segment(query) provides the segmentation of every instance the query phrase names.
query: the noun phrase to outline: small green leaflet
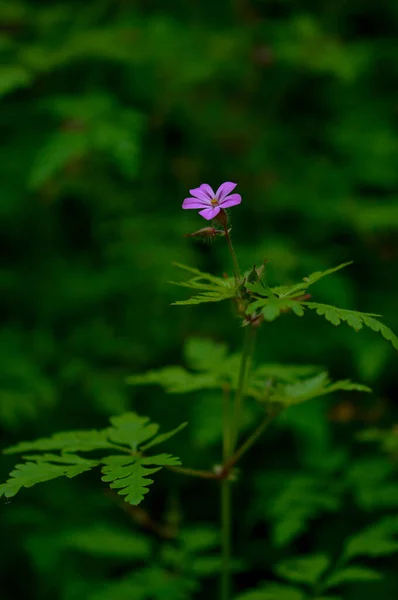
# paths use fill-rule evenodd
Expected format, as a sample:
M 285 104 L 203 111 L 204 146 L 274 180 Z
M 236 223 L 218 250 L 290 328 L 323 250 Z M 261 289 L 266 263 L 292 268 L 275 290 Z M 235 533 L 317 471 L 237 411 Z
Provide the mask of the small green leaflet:
M 11 478 L 4 484 L 0 486 L 0 497 L 3 495 L 8 498 L 15 496 L 22 487 L 30 488 L 36 484 L 48 481 L 63 476 L 70 478 L 74 477 L 98 465 L 98 461 L 86 460 L 74 455 L 60 456 L 48 454 L 40 456 L 24 457 L 27 462 L 21 464 L 17 464 L 15 468 L 10 474 Z
M 339 325 L 341 321 L 346 322 L 349 326 L 358 331 L 364 326 L 368 327 L 376 332 L 380 332 L 381 334 L 386 340 L 391 342 L 394 348 L 398 350 L 398 337 L 385 325 L 373 317 L 377 317 L 381 315 L 369 313 L 365 313 L 343 309 L 323 304 L 311 302 L 302 302 L 301 306 L 316 311 L 317 314 L 324 317 L 335 326 Z
M 327 580 L 325 584 L 325 590 L 345 583 L 369 581 L 373 581 L 380 580 L 382 577 L 380 573 L 371 568 L 359 566 L 349 566 L 332 574 Z
M 321 279 L 334 273 L 352 264 L 352 261 L 340 264 L 336 267 L 331 268 L 321 272 L 320 271 L 312 273 L 308 276 L 303 278 L 303 282 L 290 286 L 284 286 L 273 288 L 273 293 L 278 295 L 279 298 L 294 297 L 304 292 L 312 285 Z
M 128 457 L 122 456 L 111 456 L 101 459 L 104 465 L 102 469 L 103 475 L 102 480 L 106 482 L 111 482 L 110 487 L 117 490 L 118 495 L 125 496 L 125 501 L 133 505 L 137 505 L 141 502 L 148 490 L 148 486 L 152 484 L 153 480 L 147 477 L 160 470 L 164 466 L 173 466 L 182 464 L 177 458 L 167 454 L 163 454 L 154 457 L 146 458 L 139 456 L 132 456 Z M 147 467 L 147 464 L 158 465 L 151 468 Z
M 394 515 L 385 517 L 375 524 L 348 539 L 345 545 L 343 556 L 346 561 L 358 556 L 367 556 L 376 557 L 390 555 L 398 552 L 398 516 Z
M 174 265 L 194 275 L 192 278 L 184 282 L 169 282 L 176 285 L 189 288 L 200 292 L 187 300 L 177 301 L 171 304 L 176 305 L 192 305 L 210 302 L 217 302 L 235 297 L 236 288 L 234 279 L 217 277 L 202 272 L 197 269 L 189 267 L 179 263 L 174 263 Z
M 184 428 L 186 422 L 167 433 L 156 435 L 159 429 L 158 425 L 150 422 L 149 417 L 142 417 L 132 412 L 111 418 L 111 427 L 100 431 L 65 432 L 31 442 L 23 442 L 4 451 L 8 453 L 23 453 L 35 451 L 59 450 L 60 454 L 45 453 L 24 455 L 25 463 L 18 464 L 11 473 L 8 481 L 0 486 L 0 496 L 11 497 L 18 493 L 22 487 L 28 487 L 63 476 L 71 478 L 102 464 L 103 481 L 110 482 L 110 487 L 116 489 L 118 494 L 125 496 L 125 501 L 135 505 L 140 503 L 153 481 L 147 477 L 166 466 L 175 466 L 181 464 L 178 458 L 170 454 L 147 455 L 145 450 L 166 441 Z M 84 458 L 74 452 L 84 452 L 105 449 L 119 453 L 92 460 Z
M 330 275 L 352 263 L 348 262 L 322 272 L 315 272 L 304 278 L 302 282 L 288 286 L 279 286 L 271 288 L 267 286 L 264 282 L 256 282 L 255 284 L 247 283 L 245 285 L 246 289 L 253 294 L 261 297 L 250 304 L 247 312 L 250 314 L 261 309 L 266 320 L 272 320 L 278 316 L 281 311 L 291 308 L 294 312 L 299 304 L 295 299 L 302 294 L 312 285 L 324 277 Z M 300 316 L 304 313 L 301 312 Z
M 316 397 L 323 396 L 340 390 L 347 391 L 372 392 L 370 388 L 364 385 L 355 383 L 348 380 L 342 380 L 334 382 L 330 381 L 326 372 L 322 372 L 312 377 L 292 383 L 284 384 L 280 384 L 270 391 L 269 396 L 270 401 L 286 405 L 298 404 Z
M 310 555 L 303 557 L 291 558 L 280 563 L 275 568 L 275 572 L 282 578 L 294 583 L 314 585 L 320 578 L 329 566 L 330 564 L 330 559 L 324 555 Z
M 277 583 L 265 583 L 264 585 L 249 591 L 244 592 L 235 598 L 234 600 L 304 600 L 308 597 L 304 592 L 291 586 Z
M 337 327 L 343 320 L 357 332 L 364 326 L 378 332 L 398 350 L 398 337 L 385 325 L 376 319 L 381 315 L 344 309 L 320 303 L 306 301 L 305 299 L 300 299 L 309 287 L 324 277 L 330 275 L 352 263 L 348 262 L 322 272 L 316 272 L 304 278 L 303 282 L 290 286 L 282 286 L 270 288 L 262 282 L 250 283 L 245 284 L 247 291 L 252 294 L 252 300 L 247 308 L 247 314 L 251 315 L 260 311 L 266 321 L 273 321 L 284 312 L 290 310 L 298 316 L 303 316 L 306 308 L 314 311 L 321 316 Z
M 127 378 L 127 382 L 131 385 L 159 385 L 169 393 L 188 393 L 211 389 L 222 389 L 226 386 L 232 390 L 237 389 L 240 358 L 238 354 L 227 355 L 225 346 L 209 340 L 194 338 L 188 341 L 185 351 L 186 359 L 193 372 L 179 366 L 170 366 Z M 322 396 L 339 390 L 367 392 L 371 391 L 369 387 L 346 380 L 331 382 L 326 372 L 320 372 L 318 367 L 305 365 L 299 366 L 270 363 L 253 368 L 249 377 L 247 394 L 261 402 L 273 402 L 286 405 L 297 404 L 318 396 Z

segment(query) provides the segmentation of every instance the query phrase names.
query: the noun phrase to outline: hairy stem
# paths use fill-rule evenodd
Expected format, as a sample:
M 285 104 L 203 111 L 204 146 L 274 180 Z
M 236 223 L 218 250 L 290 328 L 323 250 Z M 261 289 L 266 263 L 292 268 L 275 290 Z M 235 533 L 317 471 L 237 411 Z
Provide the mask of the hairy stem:
M 240 269 L 236 254 L 233 246 L 231 238 L 228 231 L 227 226 L 224 227 L 225 235 L 225 236 L 227 240 L 228 246 L 232 259 L 234 267 L 234 273 L 236 282 L 239 282 L 241 277 L 240 273 Z
M 229 600 L 231 589 L 231 572 L 230 568 L 231 550 L 232 507 L 231 496 L 231 482 L 225 477 L 221 482 L 221 533 L 222 555 L 222 560 L 220 590 L 220 600 Z M 231 451 L 231 439 L 230 400 L 229 389 L 224 387 L 223 392 L 223 463 L 229 459 Z
M 226 214 L 224 210 L 221 210 L 217 218 L 218 221 L 222 224 L 224 231 L 225 237 L 227 241 L 230 254 L 233 262 L 233 266 L 236 284 L 240 281 L 241 277 L 239 264 L 237 258 L 228 229 L 228 219 Z
M 240 424 L 242 416 L 243 401 L 245 396 L 249 370 L 254 347 L 256 328 L 251 325 L 247 325 L 245 329 L 244 340 L 238 379 L 238 386 L 236 394 L 232 423 L 231 445 L 232 451 L 235 447 L 238 439 Z
M 220 476 L 216 473 L 212 471 L 200 470 L 175 466 L 168 466 L 167 468 L 172 471 L 178 473 L 190 476 L 208 479 L 216 479 L 214 480 L 220 479 Z
M 238 449 L 227 461 L 224 465 L 224 469 L 223 470 L 225 474 L 228 474 L 230 470 L 242 457 L 255 443 L 261 436 L 273 419 L 275 417 L 279 414 L 280 410 L 274 411 L 269 413 L 263 421 L 253 432 L 246 440 Z
M 230 600 L 231 586 L 231 571 L 230 567 L 231 551 L 231 526 L 232 522 L 231 489 L 231 482 L 226 478 L 221 481 L 221 531 L 222 553 L 221 584 L 220 600 Z

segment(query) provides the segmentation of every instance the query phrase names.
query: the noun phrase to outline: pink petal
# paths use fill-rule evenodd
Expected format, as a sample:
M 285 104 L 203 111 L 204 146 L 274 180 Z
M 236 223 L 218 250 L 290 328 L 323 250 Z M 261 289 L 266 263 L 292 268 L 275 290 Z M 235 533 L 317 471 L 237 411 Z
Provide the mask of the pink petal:
M 189 190 L 192 195 L 193 196 L 200 199 L 205 200 L 210 200 L 214 198 L 215 196 L 214 192 L 211 187 L 207 184 L 202 184 L 199 188 L 195 188 L 191 190 Z
M 198 213 L 207 220 L 210 220 L 214 218 L 218 215 L 220 211 L 220 207 L 216 206 L 216 207 L 207 208 L 203 210 L 202 210 Z
M 201 208 L 202 209 L 207 206 L 211 203 L 207 200 L 206 201 L 196 198 L 186 198 L 183 203 L 182 206 L 183 209 L 197 209 Z
M 237 185 L 236 183 L 230 182 L 224 182 L 218 189 L 216 193 L 216 197 L 219 202 L 223 200 Z
M 219 206 L 224 209 L 241 203 L 241 196 L 238 194 L 231 194 L 219 203 Z

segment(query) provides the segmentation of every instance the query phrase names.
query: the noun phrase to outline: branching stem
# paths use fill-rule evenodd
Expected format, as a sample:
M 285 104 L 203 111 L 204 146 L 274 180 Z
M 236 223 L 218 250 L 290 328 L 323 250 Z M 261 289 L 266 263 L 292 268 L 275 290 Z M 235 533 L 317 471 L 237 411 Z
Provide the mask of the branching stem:
M 246 392 L 247 385 L 252 356 L 254 351 L 256 328 L 251 325 L 247 325 L 245 329 L 243 347 L 240 366 L 238 380 L 238 386 L 236 394 L 234 410 L 232 422 L 231 446 L 233 451 L 237 443 L 242 416 L 243 403 Z

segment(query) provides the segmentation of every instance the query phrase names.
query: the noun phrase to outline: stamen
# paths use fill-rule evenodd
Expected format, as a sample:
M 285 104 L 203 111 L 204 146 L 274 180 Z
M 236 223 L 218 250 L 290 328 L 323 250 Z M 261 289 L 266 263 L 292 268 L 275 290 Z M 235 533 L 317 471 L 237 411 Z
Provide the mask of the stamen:
M 216 198 L 213 198 L 211 201 L 212 206 L 217 206 L 218 204 L 218 202 Z

